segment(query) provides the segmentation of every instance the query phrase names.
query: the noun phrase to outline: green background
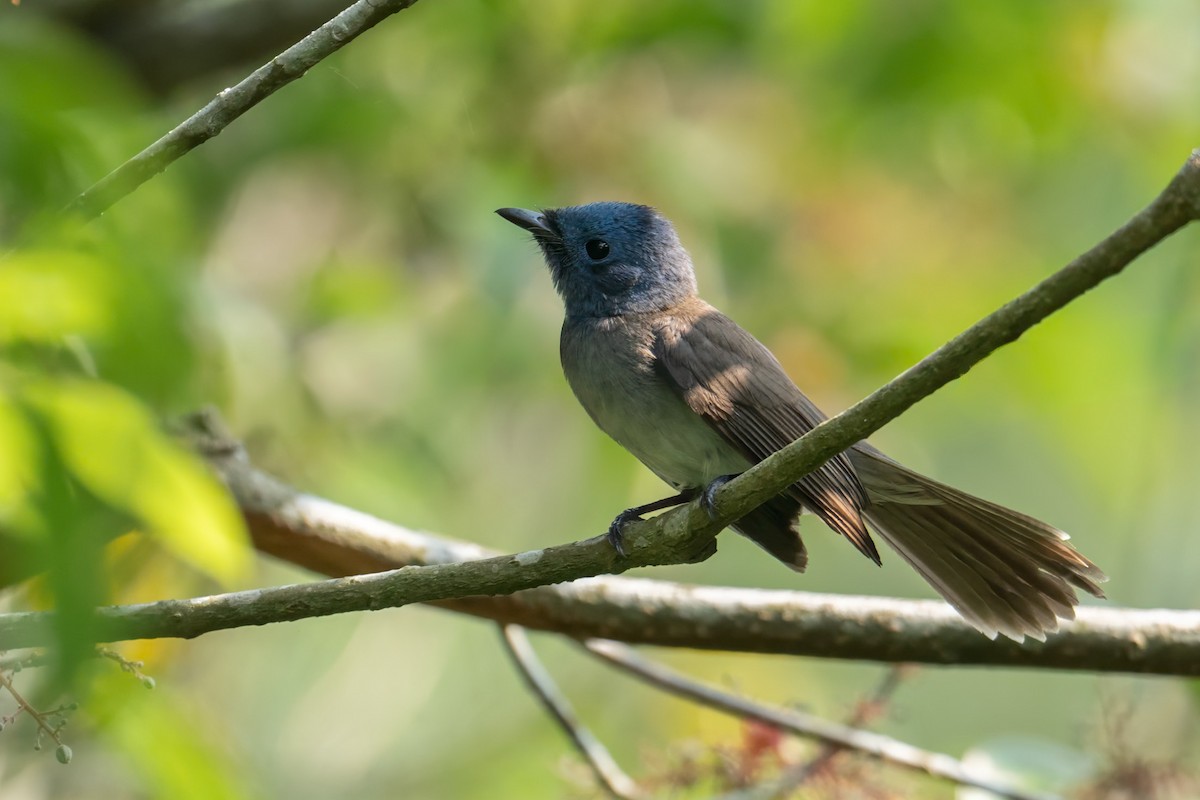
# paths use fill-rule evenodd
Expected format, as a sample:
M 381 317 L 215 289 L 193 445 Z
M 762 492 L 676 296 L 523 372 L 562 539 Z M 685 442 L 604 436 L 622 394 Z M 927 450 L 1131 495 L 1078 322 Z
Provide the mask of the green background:
M 556 361 L 560 306 L 529 238 L 491 214 L 499 206 L 548 207 L 612 198 L 653 204 L 674 221 L 696 264 L 702 294 L 770 346 L 801 387 L 830 413 L 844 408 L 1113 230 L 1152 198 L 1200 141 L 1200 8 L 1191 2 L 1016 3 L 613 0 L 604 3 L 426 0 L 356 40 L 87 226 L 62 223 L 55 210 L 249 71 L 243 64 L 155 95 L 113 53 L 46 19 L 29 1 L 0 11 L 0 387 L 7 456 L 0 458 L 0 523 L 13 543 L 32 542 L 50 577 L 11 598 L 10 608 L 143 600 L 305 580 L 300 570 L 248 555 L 207 483 L 153 429 L 150 419 L 214 403 L 262 466 L 300 487 L 409 526 L 514 552 L 600 533 L 619 509 L 662 496 L 665 487 L 593 427 L 568 391 Z M 585 770 L 513 673 L 491 625 L 422 607 L 213 634 L 194 642 L 127 645 L 158 683 L 152 693 L 109 666 L 66 664 L 82 707 L 65 732 L 76 757 L 68 768 L 33 750 L 28 719 L 0 736 L 0 789 L 6 797 L 552 798 L 590 796 Z M 880 432 L 872 441 L 928 474 L 1057 523 L 1108 573 L 1111 605 L 1190 608 L 1200 603 L 1196 452 L 1200 449 L 1200 239 L 1187 230 Z M 1026 768 L 1047 752 L 1066 770 L 1113 763 L 1112 753 L 1187 761 L 1195 752 L 1196 694 L 1186 682 L 1029 671 L 926 668 L 905 681 L 880 729 L 935 751 L 1011 751 Z M 583 717 L 633 775 L 666 777 L 674 763 L 737 747 L 740 724 L 635 685 L 553 638 L 534 640 Z M 881 571 L 809 519 L 810 572 L 798 578 L 731 534 L 711 561 L 645 573 L 690 582 L 879 595 L 931 597 L 929 589 L 890 552 Z M 752 696 L 842 718 L 881 676 L 881 666 L 793 658 L 659 652 L 668 662 Z M 128 471 L 168 462 L 194 506 L 156 503 Z M 924 797 L 953 796 L 953 790 L 888 772 L 871 780 Z M 149 535 L 117 540 L 100 575 L 97 540 L 135 528 Z M 711 784 L 662 792 L 701 797 Z M 27 672 L 19 685 L 51 687 Z

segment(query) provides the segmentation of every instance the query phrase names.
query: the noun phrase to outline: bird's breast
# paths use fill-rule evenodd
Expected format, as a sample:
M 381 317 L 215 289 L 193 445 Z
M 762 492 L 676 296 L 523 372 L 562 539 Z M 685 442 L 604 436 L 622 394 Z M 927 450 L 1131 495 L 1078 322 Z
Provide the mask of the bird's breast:
M 716 477 L 745 470 L 750 463 L 701 418 L 692 412 L 656 369 L 653 348 L 655 327 L 652 319 L 617 317 L 600 319 L 566 320 L 562 331 L 560 352 L 564 373 L 576 397 L 597 425 L 662 479 L 678 489 L 703 487 Z

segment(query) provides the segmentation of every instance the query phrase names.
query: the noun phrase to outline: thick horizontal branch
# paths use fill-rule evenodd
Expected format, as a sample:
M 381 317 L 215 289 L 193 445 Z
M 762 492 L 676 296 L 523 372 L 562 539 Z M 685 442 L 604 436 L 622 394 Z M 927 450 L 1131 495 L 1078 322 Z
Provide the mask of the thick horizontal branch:
M 208 631 L 419 602 L 452 601 L 455 608 L 537 628 L 549 627 L 533 619 L 497 616 L 506 601 L 467 599 L 472 596 L 502 594 L 639 566 L 687 561 L 709 551 L 712 537 L 727 524 L 899 414 L 1068 302 L 1117 272 L 1138 255 L 1200 214 L 1200 152 L 1194 153 L 1161 195 L 1146 209 L 1110 237 L 1029 292 L 995 312 L 878 391 L 723 487 L 717 495 L 718 516 L 713 520 L 696 502 L 629 528 L 627 558 L 617 558 L 601 538 L 516 555 L 403 568 L 391 573 L 203 598 L 97 610 L 97 628 L 105 639 L 195 636 Z M 576 613 L 566 633 L 706 648 L 719 638 L 722 648 L 896 661 L 1019 665 L 1191 675 L 1200 674 L 1200 613 L 1083 609 L 1078 621 L 1044 644 L 995 643 L 976 634 L 941 603 L 680 586 L 658 582 L 609 579 L 538 590 L 507 601 L 509 614 L 520 609 L 546 619 L 573 595 Z M 49 642 L 49 614 L 0 614 L 0 650 Z M 286 492 L 259 506 L 253 496 L 238 495 L 252 526 L 287 514 L 331 510 L 327 502 Z M 383 523 L 344 509 L 337 514 L 379 531 Z M 426 556 L 451 551 L 448 543 L 425 542 Z M 629 631 L 613 630 L 633 613 Z
M 225 89 L 200 110 L 81 194 L 68 206 L 67 211 L 90 218 L 97 216 L 183 155 L 218 134 L 240 116 L 279 89 L 302 76 L 315 65 L 387 17 L 414 4 L 417 0 L 359 0 L 232 87 Z
M 1137 610 L 1085 607 L 1078 610 L 1078 618 L 1044 643 L 987 640 L 942 602 L 687 585 L 639 578 L 603 577 L 522 592 L 508 597 L 462 599 L 439 604 L 449 609 L 580 638 L 602 638 L 663 646 L 896 662 L 1033 667 L 1200 676 L 1200 611 Z M 418 533 L 310 495 L 296 493 L 241 461 L 220 466 L 246 513 L 258 549 L 326 574 L 356 573 L 407 564 L 478 558 L 491 554 L 478 546 Z
M 249 590 L 208 597 L 164 600 L 149 603 L 99 608 L 95 611 L 93 632 L 99 641 L 157 638 L 192 638 L 212 631 L 290 621 L 350 612 L 400 607 L 408 604 L 474 596 L 506 594 L 608 571 L 614 558 L 610 546 L 601 538 L 546 549 L 467 562 L 405 567 L 390 572 L 341 578 L 311 583 Z M 44 645 L 53 642 L 53 612 L 25 612 L 0 615 L 0 650 Z
M 527 590 L 507 596 L 458 598 L 437 603 L 447 609 L 580 638 L 603 638 L 663 646 L 896 662 L 1031 667 L 1173 675 L 1200 675 L 1200 612 L 1080 608 L 1079 619 L 1043 643 L 985 639 L 941 602 L 686 585 L 656 580 L 608 576 Z M 250 465 L 240 451 L 213 440 L 202 446 L 241 506 L 259 550 L 332 576 L 372 572 L 412 565 L 451 565 L 465 560 L 506 571 L 513 562 L 545 560 L 550 550 L 503 558 L 477 545 L 419 533 L 312 495 L 300 493 Z M 236 623 L 233 618 L 202 611 L 207 606 L 226 608 L 246 603 L 242 617 L 250 624 L 309 616 L 312 609 L 299 606 L 284 617 L 259 615 L 256 605 L 267 601 L 259 591 L 216 600 L 184 600 L 134 607 L 134 615 L 109 621 L 111 633 L 133 636 L 190 636 Z M 0 615 L 0 650 L 50 642 L 45 615 Z M 601 555 L 616 558 L 602 541 L 588 541 L 579 548 L 599 547 Z M 387 575 L 358 579 L 387 584 Z

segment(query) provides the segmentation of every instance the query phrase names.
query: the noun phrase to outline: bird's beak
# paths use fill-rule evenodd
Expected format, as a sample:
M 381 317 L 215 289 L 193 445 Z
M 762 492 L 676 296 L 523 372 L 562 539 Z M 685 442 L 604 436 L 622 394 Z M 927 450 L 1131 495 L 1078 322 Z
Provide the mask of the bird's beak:
M 536 235 L 541 234 L 553 234 L 554 232 L 547 222 L 545 215 L 540 212 L 517 208 L 502 208 L 495 211 L 497 214 L 506 220 Z

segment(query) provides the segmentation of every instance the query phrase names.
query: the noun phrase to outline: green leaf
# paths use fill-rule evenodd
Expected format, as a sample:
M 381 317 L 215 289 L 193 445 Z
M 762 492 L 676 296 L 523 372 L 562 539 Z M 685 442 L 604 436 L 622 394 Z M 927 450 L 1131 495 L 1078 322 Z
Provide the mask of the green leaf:
M 99 501 L 131 517 L 182 559 L 218 579 L 227 582 L 245 570 L 250 560 L 242 520 L 232 500 L 201 462 L 161 432 L 146 409 L 129 394 L 104 383 L 71 380 L 33 384 L 27 391 L 28 400 L 49 430 L 65 468 Z
M 73 335 L 89 338 L 104 338 L 113 328 L 112 309 L 115 303 L 113 281 L 104 264 L 92 257 L 79 252 L 42 250 L 13 253 L 0 269 L 0 345 L 22 342 L 60 344 L 66 336 Z
M 41 460 L 40 446 L 23 413 L 9 398 L 0 392 L 0 442 L 4 443 L 0 450 L 0 529 L 7 535 L 19 535 L 29 539 L 33 537 L 32 509 L 29 502 L 31 490 L 36 481 L 36 466 Z

